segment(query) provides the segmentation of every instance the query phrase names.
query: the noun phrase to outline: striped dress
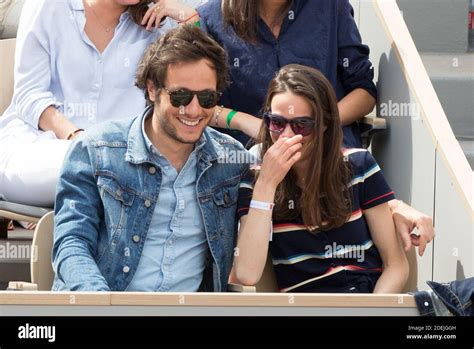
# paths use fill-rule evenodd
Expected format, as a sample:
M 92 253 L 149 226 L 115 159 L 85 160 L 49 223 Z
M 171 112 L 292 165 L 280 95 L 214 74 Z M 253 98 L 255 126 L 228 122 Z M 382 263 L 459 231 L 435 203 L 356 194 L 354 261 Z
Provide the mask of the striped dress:
M 342 149 L 343 153 L 351 165 L 352 179 L 349 185 L 352 190 L 352 215 L 343 226 L 327 231 L 318 231 L 310 233 L 305 227 L 301 218 L 293 221 L 273 221 L 273 236 L 270 245 L 270 251 L 279 288 L 281 292 L 320 292 L 343 293 L 371 293 L 382 271 L 382 261 L 378 251 L 372 240 L 368 225 L 364 216 L 363 211 L 394 199 L 394 193 L 388 185 L 380 168 L 370 153 L 364 149 Z M 242 180 L 239 190 L 239 200 L 238 213 L 239 219 L 248 213 L 249 207 L 253 192 L 254 174 L 250 172 Z

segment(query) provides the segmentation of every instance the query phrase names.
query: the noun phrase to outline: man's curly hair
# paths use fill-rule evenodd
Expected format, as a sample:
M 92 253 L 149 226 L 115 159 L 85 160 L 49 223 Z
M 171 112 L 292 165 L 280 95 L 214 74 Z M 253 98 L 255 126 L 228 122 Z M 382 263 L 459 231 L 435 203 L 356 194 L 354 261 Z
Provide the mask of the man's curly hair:
M 159 40 L 148 47 L 138 67 L 135 84 L 139 88 L 143 90 L 148 103 L 152 104 L 147 89 L 147 81 L 152 81 L 157 91 L 163 88 L 167 77 L 167 69 L 170 64 L 195 62 L 204 59 L 208 60 L 215 71 L 217 76 L 217 90 L 222 91 L 228 85 L 229 77 L 227 55 L 225 51 L 218 43 L 197 27 L 191 24 L 186 24 L 172 30 L 162 36 Z

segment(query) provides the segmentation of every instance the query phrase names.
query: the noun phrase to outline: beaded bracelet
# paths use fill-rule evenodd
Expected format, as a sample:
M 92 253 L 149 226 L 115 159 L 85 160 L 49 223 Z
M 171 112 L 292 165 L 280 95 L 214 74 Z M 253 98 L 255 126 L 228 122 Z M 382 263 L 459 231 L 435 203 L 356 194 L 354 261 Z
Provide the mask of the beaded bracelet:
M 219 127 L 218 123 L 218 119 L 223 109 L 223 105 L 222 105 L 218 107 L 215 112 L 215 117 L 214 122 L 216 127 Z

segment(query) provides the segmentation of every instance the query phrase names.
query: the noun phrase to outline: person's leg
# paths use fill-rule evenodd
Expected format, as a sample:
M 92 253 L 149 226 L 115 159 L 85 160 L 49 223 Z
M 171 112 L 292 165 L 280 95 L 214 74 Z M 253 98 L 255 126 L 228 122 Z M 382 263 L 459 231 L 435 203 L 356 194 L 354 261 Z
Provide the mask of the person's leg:
M 65 155 L 71 142 L 70 141 L 53 139 L 55 140 L 42 140 L 37 142 L 24 144 L 15 144 L 15 146 L 1 151 L 0 156 L 7 160 L 3 164 L 3 172 L 0 172 L 0 192 L 7 200 L 12 202 L 30 205 L 46 207 L 52 207 L 54 203 L 55 192 L 60 170 Z

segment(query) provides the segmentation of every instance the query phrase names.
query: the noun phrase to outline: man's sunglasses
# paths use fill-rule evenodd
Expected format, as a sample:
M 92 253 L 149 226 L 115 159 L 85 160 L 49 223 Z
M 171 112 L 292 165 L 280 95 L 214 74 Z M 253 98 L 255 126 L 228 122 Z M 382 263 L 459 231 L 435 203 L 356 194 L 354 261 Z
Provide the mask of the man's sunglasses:
M 288 119 L 282 116 L 276 114 L 266 113 L 263 116 L 263 118 L 265 123 L 270 132 L 277 134 L 283 133 L 287 125 L 290 124 L 291 128 L 295 134 L 306 136 L 310 135 L 314 129 L 315 123 L 314 118 L 310 117 L 297 117 L 292 119 Z
M 211 90 L 193 91 L 183 88 L 171 91 L 167 88 L 163 88 L 170 96 L 170 101 L 172 106 L 177 108 L 186 106 L 190 104 L 196 94 L 200 106 L 207 109 L 215 107 L 218 103 L 219 99 L 222 94 L 223 93 Z

